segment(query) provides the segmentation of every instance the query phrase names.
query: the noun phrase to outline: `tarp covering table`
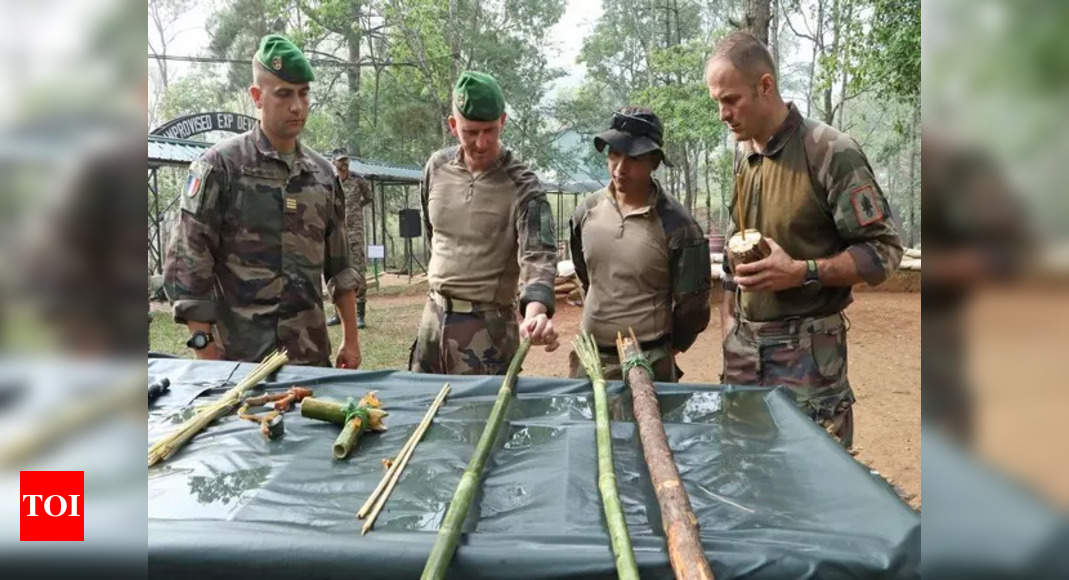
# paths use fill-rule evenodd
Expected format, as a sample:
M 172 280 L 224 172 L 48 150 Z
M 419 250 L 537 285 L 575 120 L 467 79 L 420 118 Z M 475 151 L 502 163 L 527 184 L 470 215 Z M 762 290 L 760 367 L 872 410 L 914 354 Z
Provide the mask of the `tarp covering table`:
M 266 387 L 274 392 L 295 384 L 314 388 L 316 397 L 341 401 L 376 389 L 389 413 L 387 433 L 366 433 L 348 461 L 333 461 L 330 447 L 340 427 L 287 412 L 283 439 L 265 442 L 257 425 L 230 415 L 212 424 L 169 460 L 148 469 L 149 568 L 152 578 L 203 578 L 241 576 L 252 578 L 415 578 L 420 574 L 456 484 L 472 453 L 500 384 L 500 377 L 453 377 L 285 366 Z M 657 385 L 667 434 L 701 528 L 702 542 L 717 578 L 916 578 L 920 547 L 920 519 L 883 481 L 868 472 L 799 412 L 784 390 L 700 385 Z M 450 573 L 451 578 L 613 578 L 615 570 L 597 488 L 593 401 L 587 381 L 521 377 L 501 434 L 491 454 L 482 490 L 472 507 Z M 624 511 L 643 578 L 671 578 L 657 503 L 645 467 L 627 393 L 621 383 L 610 382 L 609 391 L 616 472 Z M 155 441 L 191 415 L 195 406 L 218 397 L 254 367 L 249 364 L 152 359 L 147 367 L 150 381 L 168 376 L 172 391 L 149 407 L 149 442 Z M 405 471 L 371 533 L 361 537 L 362 522 L 354 514 L 383 476 L 382 459 L 396 455 L 445 381 L 454 388 Z

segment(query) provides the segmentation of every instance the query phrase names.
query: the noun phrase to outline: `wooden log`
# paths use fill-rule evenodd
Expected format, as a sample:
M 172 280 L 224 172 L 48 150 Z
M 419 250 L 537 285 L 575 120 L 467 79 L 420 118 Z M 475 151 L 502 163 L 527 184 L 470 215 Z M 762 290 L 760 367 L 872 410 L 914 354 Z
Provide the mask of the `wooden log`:
M 661 512 L 663 527 L 665 532 L 670 562 L 677 579 L 714 579 L 713 574 L 700 542 L 698 521 L 693 511 L 669 447 L 651 374 L 647 369 L 648 363 L 639 346 L 639 342 L 631 330 L 631 338 L 624 338 L 618 334 L 617 347 L 620 360 L 626 370 L 626 379 L 632 393 L 634 414 L 645 458 Z
M 733 235 L 728 242 L 728 252 L 730 256 L 732 265 L 744 264 L 753 262 L 764 258 L 771 254 L 771 249 L 767 242 L 759 231 L 755 229 L 746 229 Z

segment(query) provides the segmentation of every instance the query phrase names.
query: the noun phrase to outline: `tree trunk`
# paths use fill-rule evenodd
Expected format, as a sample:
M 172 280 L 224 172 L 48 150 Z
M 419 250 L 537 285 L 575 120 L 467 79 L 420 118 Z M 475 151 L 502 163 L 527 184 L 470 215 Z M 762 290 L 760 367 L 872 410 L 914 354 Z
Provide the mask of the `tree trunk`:
M 626 378 L 633 396 L 633 410 L 645 459 L 661 512 L 670 562 L 677 579 L 713 579 L 713 574 L 700 541 L 698 524 L 669 446 L 661 417 L 661 412 L 650 374 L 643 366 L 635 366 L 628 370 Z M 620 361 L 625 362 L 636 359 L 646 361 L 632 332 L 632 338 L 618 338 L 617 343 Z
M 763 43 L 767 46 L 769 42 L 769 26 L 771 17 L 770 4 L 771 0 L 747 0 L 745 18 L 746 28 Z
M 908 244 L 910 248 L 915 247 L 916 218 L 915 214 L 917 203 L 915 174 L 915 170 L 917 166 L 918 153 L 917 148 L 919 137 L 917 131 L 919 124 L 919 114 L 920 110 L 918 106 L 914 110 L 910 134 L 911 145 L 908 188 L 909 194 L 909 227 Z
M 823 91 L 824 109 L 822 113 L 823 121 L 830 126 L 834 126 L 834 110 L 832 98 L 833 79 L 829 78 L 826 86 Z M 840 42 L 840 32 L 841 28 L 839 4 L 840 0 L 834 0 L 832 9 L 833 39 L 830 51 L 832 55 L 837 55 Z
M 346 127 L 349 132 L 345 139 L 350 154 L 356 157 L 360 157 L 360 99 L 361 77 L 359 64 L 361 57 L 361 47 L 362 35 L 359 27 L 347 26 L 345 30 L 345 38 L 348 50 L 349 65 L 346 72 L 346 76 L 349 89 L 349 101 L 346 122 Z M 361 2 L 357 0 L 350 3 L 350 18 L 353 23 L 360 23 Z

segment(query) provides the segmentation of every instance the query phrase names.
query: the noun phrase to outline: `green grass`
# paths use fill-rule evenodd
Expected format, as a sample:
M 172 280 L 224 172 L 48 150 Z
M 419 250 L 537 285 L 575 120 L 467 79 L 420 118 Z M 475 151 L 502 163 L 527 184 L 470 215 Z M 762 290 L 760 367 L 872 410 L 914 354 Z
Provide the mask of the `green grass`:
M 415 336 L 423 306 L 422 301 L 405 302 L 391 301 L 386 303 L 376 302 L 372 296 L 367 305 L 367 328 L 360 331 L 362 362 L 361 368 L 365 370 L 407 369 L 410 347 Z M 189 335 L 186 327 L 175 323 L 169 312 L 155 312 L 149 330 L 149 346 L 151 351 L 170 354 L 191 359 L 194 353 L 184 345 Z M 332 349 L 336 351 L 341 342 L 341 325 L 328 328 Z M 326 305 L 328 315 L 333 312 L 333 306 Z

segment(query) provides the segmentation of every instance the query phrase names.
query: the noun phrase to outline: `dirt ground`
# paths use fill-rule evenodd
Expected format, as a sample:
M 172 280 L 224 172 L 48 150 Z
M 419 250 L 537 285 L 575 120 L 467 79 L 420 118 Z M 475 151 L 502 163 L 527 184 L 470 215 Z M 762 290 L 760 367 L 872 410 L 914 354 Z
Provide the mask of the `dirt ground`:
M 857 398 L 855 409 L 855 447 L 858 459 L 894 484 L 913 507 L 919 508 L 921 503 L 920 413 L 921 395 L 921 294 L 908 292 L 864 292 L 855 294 L 855 302 L 845 311 L 851 323 L 848 335 L 848 360 L 849 376 Z M 709 328 L 700 335 L 695 345 L 679 358 L 678 363 L 685 373 L 684 382 L 717 383 L 722 363 L 719 316 L 715 309 Z M 562 347 L 552 354 L 538 348 L 532 349 L 524 365 L 526 373 L 544 376 L 567 376 L 567 344 L 578 331 L 582 308 L 560 303 L 554 320 L 562 339 Z

